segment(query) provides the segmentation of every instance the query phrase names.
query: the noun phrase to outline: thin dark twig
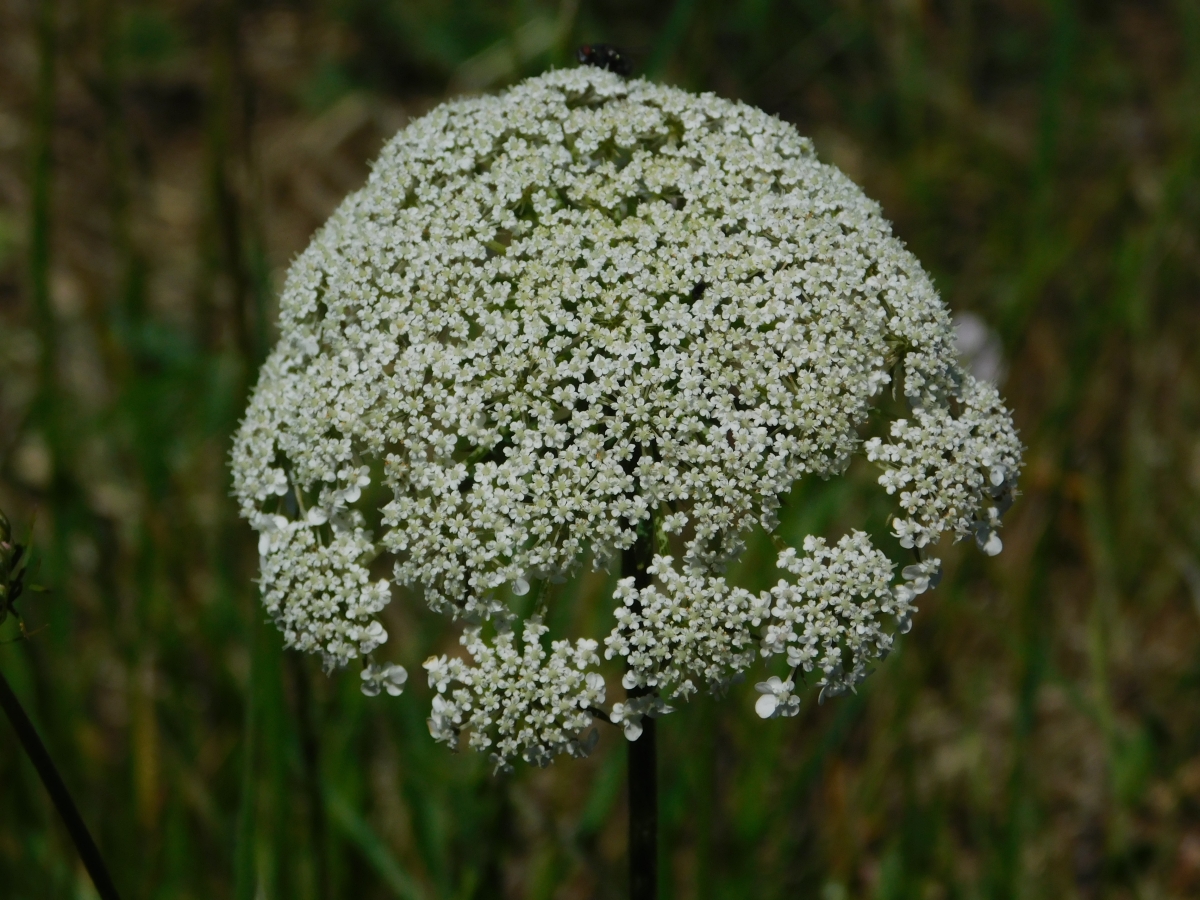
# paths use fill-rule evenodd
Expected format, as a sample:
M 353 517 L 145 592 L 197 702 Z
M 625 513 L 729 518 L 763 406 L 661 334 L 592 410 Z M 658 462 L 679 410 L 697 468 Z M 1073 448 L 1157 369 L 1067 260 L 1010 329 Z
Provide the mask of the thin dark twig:
M 0 672 L 0 703 L 17 733 L 22 746 L 33 764 L 63 821 L 101 900 L 119 900 L 119 896 L 98 849 L 53 761 L 4 675 Z

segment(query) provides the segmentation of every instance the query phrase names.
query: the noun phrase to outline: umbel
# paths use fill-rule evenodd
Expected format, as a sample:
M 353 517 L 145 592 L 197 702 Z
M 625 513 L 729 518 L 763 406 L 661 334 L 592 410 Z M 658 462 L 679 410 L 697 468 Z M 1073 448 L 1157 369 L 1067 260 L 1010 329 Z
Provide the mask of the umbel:
M 765 718 L 796 714 L 802 677 L 830 696 L 854 687 L 909 625 L 917 596 L 937 581 L 940 562 L 929 554 L 942 533 L 974 539 L 989 555 L 1000 552 L 999 519 L 1012 500 L 1022 449 L 997 390 L 959 367 L 949 315 L 920 264 L 893 234 L 879 208 L 789 125 L 750 106 L 583 67 L 528 79 L 499 96 L 450 101 L 410 124 L 384 148 L 365 187 L 347 198 L 291 266 L 281 300 L 279 342 L 264 365 L 232 453 L 240 510 L 260 535 L 262 599 L 289 646 L 321 655 L 329 668 L 361 662 L 364 692 L 400 694 L 407 672 L 388 658 L 380 614 L 398 584 L 456 624 L 465 653 L 424 662 L 434 694 L 429 726 L 436 740 L 486 751 L 499 767 L 589 753 L 597 718 L 618 724 L 629 741 L 699 690 L 719 691 L 751 668 L 762 672 L 756 709 Z M 877 467 L 879 487 L 895 501 L 891 536 L 856 531 L 779 546 L 777 585 L 754 593 L 725 579 L 752 527 L 775 531 L 781 499 L 801 479 L 842 477 L 856 456 Z M 549 635 L 547 613 L 566 600 L 561 585 L 583 565 L 619 571 L 607 634 Z

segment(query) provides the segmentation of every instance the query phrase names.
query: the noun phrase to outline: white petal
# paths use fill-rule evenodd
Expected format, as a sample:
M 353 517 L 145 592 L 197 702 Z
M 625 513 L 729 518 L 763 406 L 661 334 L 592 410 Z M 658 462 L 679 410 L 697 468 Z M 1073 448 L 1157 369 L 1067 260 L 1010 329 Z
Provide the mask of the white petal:
M 379 680 L 366 670 L 362 673 L 363 679 L 361 686 L 362 693 L 367 696 L 372 697 L 377 696 L 381 690 L 381 686 Z
M 758 699 L 755 705 L 756 712 L 761 718 L 766 719 L 770 718 L 774 714 L 778 704 L 778 698 L 772 693 L 763 693 Z
M 773 695 L 779 692 L 782 688 L 782 680 L 777 676 L 770 676 L 766 681 L 757 683 L 755 687 L 760 694 L 769 695 Z

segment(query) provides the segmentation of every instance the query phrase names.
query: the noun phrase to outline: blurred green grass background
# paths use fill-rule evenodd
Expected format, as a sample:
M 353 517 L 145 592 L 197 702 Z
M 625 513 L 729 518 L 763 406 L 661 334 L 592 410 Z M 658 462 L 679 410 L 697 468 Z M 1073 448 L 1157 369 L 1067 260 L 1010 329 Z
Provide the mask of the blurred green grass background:
M 420 677 L 400 700 L 362 698 L 354 671 L 329 678 L 282 647 L 256 606 L 254 540 L 229 501 L 228 442 L 272 333 L 274 297 L 288 263 L 394 130 L 451 94 L 492 89 L 571 60 L 576 44 L 604 40 L 627 48 L 647 76 L 748 101 L 791 121 L 880 202 L 956 311 L 978 313 L 998 331 L 1008 369 L 1003 388 L 1029 450 L 1022 492 L 994 561 L 961 546 L 943 548 L 948 573 L 896 653 L 855 695 L 819 706 L 810 695 L 797 719 L 760 722 L 749 686 L 690 705 L 661 723 L 664 898 L 1183 898 L 1200 896 L 1200 7 L 1192 0 L 680 0 L 660 5 L 581 0 L 9 0 L 0 6 L 0 507 L 34 531 L 51 593 L 24 607 L 33 639 L 0 645 L 0 665 L 33 714 L 128 898 L 614 898 L 624 896 L 623 746 L 608 732 L 593 758 L 492 778 L 483 759 L 433 746 L 424 722 L 430 696 Z M 0 726 L 0 897 L 16 900 L 94 896 L 39 783 L 5 723 Z M 785 534 L 838 533 L 874 508 L 869 478 L 798 487 L 787 508 Z M 391 654 L 418 674 L 422 658 L 455 645 L 442 623 L 399 598 L 388 611 Z M 767 546 L 752 547 L 740 575 L 751 586 L 770 576 Z M 605 587 L 593 577 L 575 585 L 585 610 Z

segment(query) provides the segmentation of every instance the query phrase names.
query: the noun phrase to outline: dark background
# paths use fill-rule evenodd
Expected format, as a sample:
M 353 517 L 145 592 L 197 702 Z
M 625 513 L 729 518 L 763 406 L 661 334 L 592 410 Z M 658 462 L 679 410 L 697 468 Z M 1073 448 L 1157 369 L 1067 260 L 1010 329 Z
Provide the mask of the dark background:
M 287 265 L 392 133 L 448 95 L 490 89 L 570 60 L 579 42 L 623 44 L 649 77 L 745 100 L 791 121 L 880 202 L 956 311 L 981 315 L 1003 343 L 1004 391 L 1029 450 L 1019 498 L 995 560 L 965 545 L 942 548 L 948 574 L 893 657 L 857 693 L 819 706 L 809 695 L 797 719 L 757 721 L 749 684 L 722 701 L 702 700 L 661 721 L 664 898 L 1179 898 L 1200 896 L 1200 50 L 1200 3 L 1060 0 L 676 0 L 672 3 L 467 0 L 313 0 L 309 2 L 6 0 L 0 6 L 0 504 L 22 528 L 32 523 L 50 593 L 23 606 L 32 639 L 0 645 L 0 667 L 29 706 L 128 898 L 618 898 L 624 892 L 623 746 L 610 731 L 593 758 L 493 779 L 483 758 L 434 746 L 424 724 L 429 699 L 419 662 L 456 645 L 444 625 L 399 598 L 387 614 L 395 654 L 414 674 L 403 698 L 363 699 L 353 671 L 327 679 L 312 660 L 287 655 L 256 607 L 255 542 L 229 500 L 229 438 L 272 332 L 274 298 Z M 6 723 L 0 723 L 0 897 L 16 900 L 93 896 L 66 836 Z M 854 521 L 873 485 L 856 477 L 798 492 L 783 527 L 836 534 Z M 748 585 L 765 578 L 767 550 L 756 543 L 742 572 Z

